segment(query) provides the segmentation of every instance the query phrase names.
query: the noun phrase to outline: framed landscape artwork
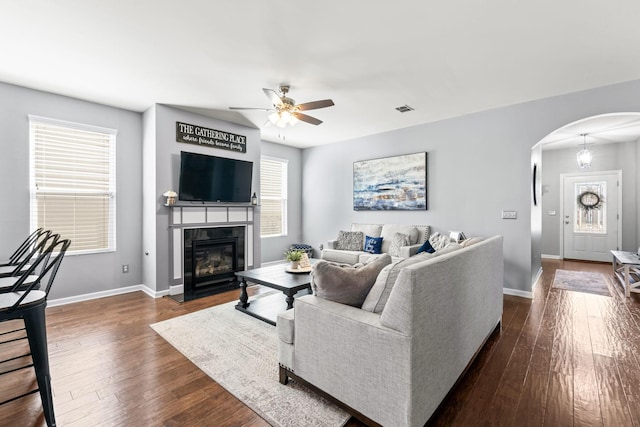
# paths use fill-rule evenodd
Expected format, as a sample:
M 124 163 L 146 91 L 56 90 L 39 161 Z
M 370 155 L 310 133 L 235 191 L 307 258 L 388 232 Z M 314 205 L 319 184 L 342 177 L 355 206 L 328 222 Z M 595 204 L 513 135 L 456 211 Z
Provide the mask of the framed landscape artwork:
M 353 192 L 354 210 L 427 210 L 427 152 L 353 162 Z

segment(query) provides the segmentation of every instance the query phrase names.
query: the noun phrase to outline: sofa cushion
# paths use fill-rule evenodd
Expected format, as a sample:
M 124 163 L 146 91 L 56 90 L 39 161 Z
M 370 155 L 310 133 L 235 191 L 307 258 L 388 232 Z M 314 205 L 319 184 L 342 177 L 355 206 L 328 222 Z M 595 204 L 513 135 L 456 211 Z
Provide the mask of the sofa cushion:
M 401 269 L 404 267 L 411 265 L 430 259 L 434 255 L 424 252 L 422 253 L 400 261 L 390 264 L 383 268 L 365 299 L 361 308 L 364 310 L 376 313 L 381 313 L 389 297 L 391 291 Z
M 368 224 L 352 223 L 350 231 L 361 231 L 365 235 L 373 237 L 381 237 L 382 225 L 380 224 Z
M 341 250 L 362 251 L 363 247 L 363 241 L 364 237 L 362 232 L 358 231 L 339 231 L 338 238 L 336 244 L 336 249 Z
M 321 259 L 332 262 L 344 263 L 349 264 L 354 264 L 359 262 L 362 254 L 370 255 L 365 252 L 361 251 L 347 251 L 332 249 L 323 249 L 321 255 Z
M 381 237 L 372 237 L 367 235 L 365 238 L 365 242 L 364 251 L 373 254 L 379 254 L 381 253 L 381 249 L 383 238 Z
M 313 265 L 311 276 L 311 286 L 313 291 L 316 296 L 332 301 L 357 307 L 361 306 L 374 283 L 379 273 L 383 268 L 391 263 L 391 258 L 387 253 L 370 260 L 368 263 L 358 268 L 350 266 L 343 266 L 333 263 L 325 261 L 320 261 Z
M 391 243 L 388 250 L 389 255 L 396 257 L 400 257 L 400 248 L 404 246 L 409 246 L 410 242 L 410 238 L 408 235 L 401 233 L 395 233 L 391 239 Z
M 382 248 L 382 252 L 389 253 L 389 247 L 391 244 L 393 236 L 397 233 L 401 233 L 409 236 L 409 244 L 414 244 L 418 243 L 419 234 L 418 230 L 415 226 L 411 225 L 395 224 L 385 224 L 382 229 L 381 235 L 380 236 L 384 238 Z

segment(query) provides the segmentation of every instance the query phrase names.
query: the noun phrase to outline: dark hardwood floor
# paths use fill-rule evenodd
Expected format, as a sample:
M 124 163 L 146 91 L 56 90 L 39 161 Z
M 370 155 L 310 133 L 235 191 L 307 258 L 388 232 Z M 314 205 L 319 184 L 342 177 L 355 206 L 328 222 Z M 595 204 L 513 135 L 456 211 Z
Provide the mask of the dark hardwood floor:
M 437 426 L 503 425 L 508 426 L 581 426 L 586 425 L 629 426 L 640 424 L 640 294 L 625 298 L 619 285 L 614 282 L 610 264 L 543 260 L 544 274 L 532 300 L 505 295 L 502 330 L 493 334 L 464 377 L 454 388 L 429 424 Z M 139 292 L 46 309 L 56 417 L 60 426 L 264 426 L 269 424 L 214 382 L 153 331 L 149 324 L 237 299 L 238 290 L 179 304 L 167 298 L 153 299 Z M 551 289 L 554 272 L 557 268 L 602 272 L 610 281 L 611 297 Z M 44 426 L 39 394 L 35 394 L 0 406 L 0 426 Z M 31 369 L 0 376 L 0 402 L 33 387 L 35 379 Z M 0 346 L 0 358 L 19 353 L 26 342 Z M 20 360 L 0 365 L 3 372 L 24 361 Z M 13 326 L 6 323 L 0 325 L 2 332 Z M 362 425 L 352 418 L 348 426 Z M 252 293 L 263 291 L 257 286 Z

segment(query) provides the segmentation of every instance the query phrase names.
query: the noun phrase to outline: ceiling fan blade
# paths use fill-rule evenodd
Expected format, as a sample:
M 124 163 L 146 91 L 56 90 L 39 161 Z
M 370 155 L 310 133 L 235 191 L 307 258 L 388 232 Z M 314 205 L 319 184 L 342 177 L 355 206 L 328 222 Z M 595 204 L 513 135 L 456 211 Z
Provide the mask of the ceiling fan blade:
M 229 107 L 230 110 L 255 110 L 266 111 L 270 111 L 273 109 L 267 108 L 261 108 L 243 107 Z
M 318 125 L 324 122 L 318 119 L 302 113 L 296 112 L 297 113 L 293 113 L 293 116 L 297 118 L 298 120 L 315 125 Z
M 282 104 L 282 100 L 274 90 L 266 88 L 263 88 L 263 91 L 265 94 L 270 100 L 274 106 L 281 106 Z
M 316 109 L 328 107 L 333 106 L 335 105 L 333 101 L 330 99 L 324 99 L 326 100 L 322 100 L 304 103 L 296 106 L 298 110 L 303 111 Z

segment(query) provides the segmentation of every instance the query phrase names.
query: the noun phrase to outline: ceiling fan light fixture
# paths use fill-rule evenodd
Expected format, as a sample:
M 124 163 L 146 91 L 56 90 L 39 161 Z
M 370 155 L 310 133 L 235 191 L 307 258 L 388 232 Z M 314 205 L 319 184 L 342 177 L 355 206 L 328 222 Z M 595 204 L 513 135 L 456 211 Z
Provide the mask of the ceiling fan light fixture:
M 287 110 L 282 110 L 280 113 L 280 117 L 282 121 L 286 124 L 291 122 L 292 114 Z
M 257 108 L 235 107 L 228 107 L 232 110 L 263 110 L 269 112 L 267 122 L 284 129 L 287 125 L 294 126 L 299 122 L 303 122 L 314 125 L 320 125 L 323 121 L 301 112 L 334 106 L 334 102 L 330 99 L 320 100 L 296 104 L 294 99 L 287 97 L 290 87 L 287 85 L 280 85 L 280 95 L 272 89 L 263 88 L 264 94 L 268 97 L 272 104 L 272 108 Z
M 577 153 L 577 160 L 579 167 L 583 169 L 590 168 L 593 157 L 591 151 L 586 148 L 586 134 L 582 134 L 583 138 L 584 138 L 583 149 Z

